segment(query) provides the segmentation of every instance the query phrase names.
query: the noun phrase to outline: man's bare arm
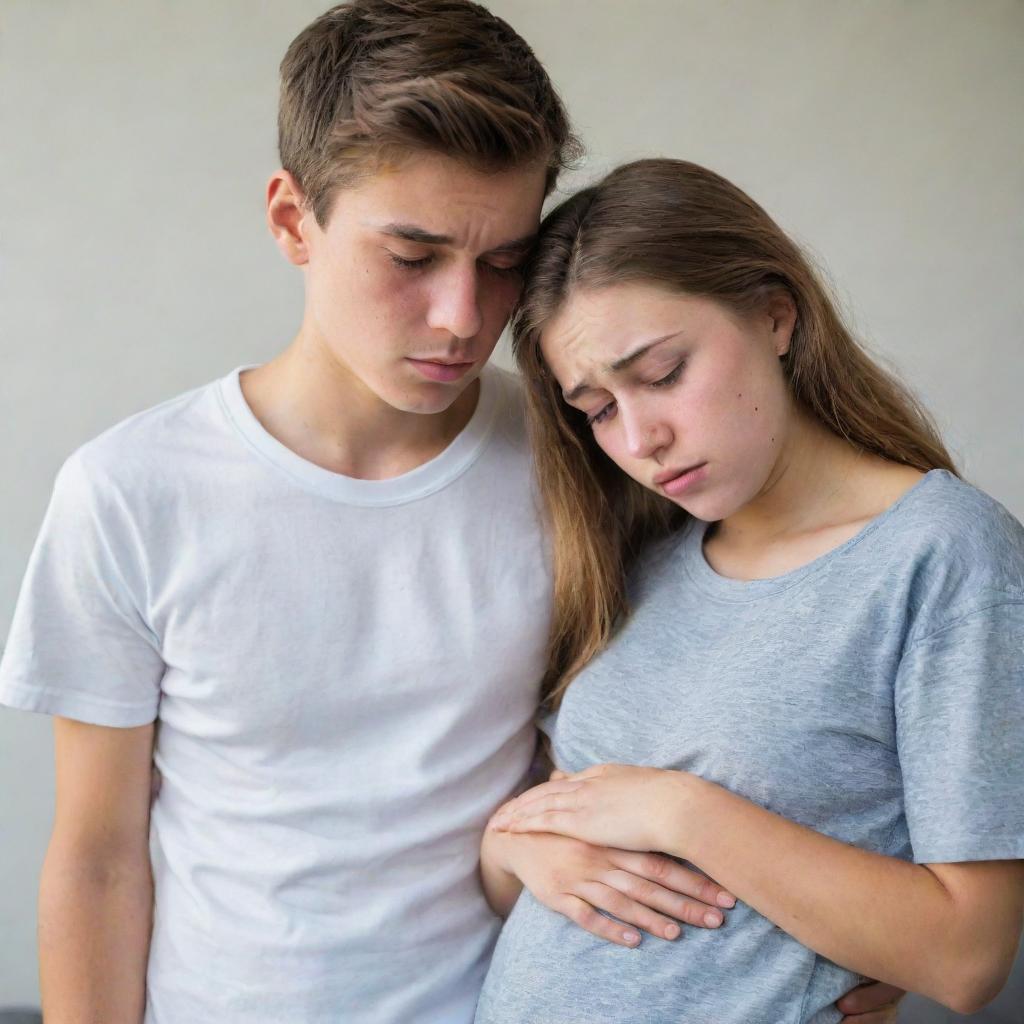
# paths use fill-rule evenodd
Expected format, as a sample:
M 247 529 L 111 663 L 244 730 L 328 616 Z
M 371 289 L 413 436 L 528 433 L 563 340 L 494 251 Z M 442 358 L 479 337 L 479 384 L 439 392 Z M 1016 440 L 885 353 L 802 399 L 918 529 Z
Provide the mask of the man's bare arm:
M 103 1020 L 104 1024 L 140 1024 L 145 1009 L 145 981 L 152 916 L 153 889 L 148 844 L 154 725 L 127 729 L 109 728 L 58 718 L 54 722 L 56 762 L 56 808 L 54 826 L 42 872 L 39 905 L 39 945 L 42 1000 L 46 1024 L 79 1024 Z

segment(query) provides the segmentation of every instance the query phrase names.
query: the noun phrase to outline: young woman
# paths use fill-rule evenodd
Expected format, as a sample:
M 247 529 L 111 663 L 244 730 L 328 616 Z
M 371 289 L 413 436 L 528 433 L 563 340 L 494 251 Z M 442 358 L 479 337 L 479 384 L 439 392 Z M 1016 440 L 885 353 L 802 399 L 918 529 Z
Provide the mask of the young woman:
M 961 1012 L 974 1011 L 998 993 L 1011 967 L 1021 932 L 1024 881 L 1024 529 L 1000 505 L 961 480 L 928 419 L 911 396 L 857 347 L 804 257 L 761 208 L 720 176 L 686 162 L 650 160 L 629 164 L 566 202 L 546 219 L 515 332 L 517 359 L 527 381 L 540 482 L 554 536 L 557 616 L 551 640 L 549 737 L 557 773 L 498 812 L 484 849 L 484 880 L 495 905 L 511 902 L 513 847 L 539 831 L 629 850 L 665 851 L 714 879 L 739 900 L 722 929 L 688 931 L 678 944 L 651 937 L 630 949 L 588 936 L 523 892 L 506 923 L 478 1010 L 477 1022 L 685 1022 L 727 1024 L 836 1021 L 836 998 L 866 976 L 921 993 Z

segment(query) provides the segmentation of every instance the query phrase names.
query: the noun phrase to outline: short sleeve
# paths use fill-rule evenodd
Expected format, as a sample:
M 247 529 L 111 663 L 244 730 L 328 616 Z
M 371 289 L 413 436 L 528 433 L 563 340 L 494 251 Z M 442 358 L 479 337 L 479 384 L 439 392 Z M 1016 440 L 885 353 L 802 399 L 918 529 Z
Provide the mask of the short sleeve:
M 906 815 L 915 863 L 935 863 L 1024 858 L 1024 600 L 1002 595 L 913 643 L 905 653 L 897 675 L 895 698 L 898 750 L 904 785 Z
M 24 578 L 0 669 L 0 703 L 19 709 L 57 715 L 99 725 L 130 727 L 149 723 L 156 718 L 164 666 L 156 638 L 145 622 L 145 574 L 138 543 L 122 499 L 101 473 L 91 471 L 79 451 L 62 467 Z

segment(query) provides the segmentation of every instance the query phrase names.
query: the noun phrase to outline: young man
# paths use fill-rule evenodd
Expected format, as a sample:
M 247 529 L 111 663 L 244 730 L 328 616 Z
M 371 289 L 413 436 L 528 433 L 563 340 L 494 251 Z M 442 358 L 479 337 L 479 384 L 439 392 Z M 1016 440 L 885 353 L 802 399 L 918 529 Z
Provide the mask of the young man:
M 57 811 L 39 897 L 41 978 L 48 1024 L 67 1022 L 469 1022 L 497 929 L 476 877 L 479 839 L 490 812 L 523 780 L 535 747 L 533 720 L 545 658 L 550 582 L 516 388 L 510 377 L 484 366 L 512 310 L 545 193 L 575 146 L 561 104 L 529 48 L 506 24 L 463 0 L 357 0 L 323 15 L 295 39 L 284 60 L 279 132 L 283 167 L 268 185 L 268 221 L 279 248 L 305 274 L 306 302 L 299 333 L 281 355 L 133 417 L 78 450 L 63 467 L 24 583 L 0 675 L 0 701 L 56 716 Z M 677 864 L 549 839 L 524 843 L 516 868 L 556 907 L 607 938 L 618 926 L 591 907 L 613 911 L 630 924 L 664 930 L 662 911 L 697 924 L 716 899 Z M 163 776 L 158 798 L 149 804 L 152 761 Z

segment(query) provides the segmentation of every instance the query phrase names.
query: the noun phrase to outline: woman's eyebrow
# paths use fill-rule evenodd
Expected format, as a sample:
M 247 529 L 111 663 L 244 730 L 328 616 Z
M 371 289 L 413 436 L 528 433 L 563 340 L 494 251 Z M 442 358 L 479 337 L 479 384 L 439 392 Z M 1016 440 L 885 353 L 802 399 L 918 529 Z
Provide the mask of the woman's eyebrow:
M 683 332 L 674 332 L 643 343 L 624 356 L 609 365 L 607 369 L 611 373 L 620 373 L 632 365 L 654 348 L 664 342 L 677 338 Z M 570 404 L 577 399 L 585 392 L 594 388 L 586 379 L 576 383 L 570 391 L 563 391 L 563 399 Z
M 608 367 L 609 372 L 618 373 L 628 368 L 657 345 L 675 338 L 682 332 L 674 332 L 674 333 L 662 336 L 642 344 L 626 355 L 617 360 Z

